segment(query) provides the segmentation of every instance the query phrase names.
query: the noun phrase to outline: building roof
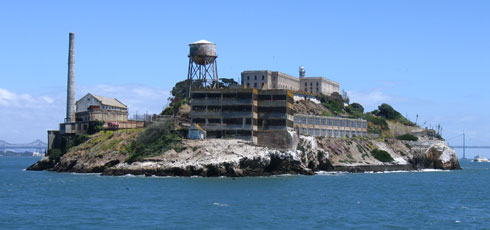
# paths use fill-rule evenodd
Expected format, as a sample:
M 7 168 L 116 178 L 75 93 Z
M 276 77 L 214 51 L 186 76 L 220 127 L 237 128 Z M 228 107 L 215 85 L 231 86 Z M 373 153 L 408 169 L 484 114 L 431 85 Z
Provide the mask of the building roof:
M 103 105 L 117 107 L 122 108 L 126 108 L 127 110 L 127 106 L 122 103 L 117 99 L 116 98 L 112 98 L 101 96 L 96 95 L 88 93 L 91 95 L 95 98 Z
M 190 44 L 213 44 L 213 43 L 206 40 L 201 40 L 197 41 L 193 43 Z

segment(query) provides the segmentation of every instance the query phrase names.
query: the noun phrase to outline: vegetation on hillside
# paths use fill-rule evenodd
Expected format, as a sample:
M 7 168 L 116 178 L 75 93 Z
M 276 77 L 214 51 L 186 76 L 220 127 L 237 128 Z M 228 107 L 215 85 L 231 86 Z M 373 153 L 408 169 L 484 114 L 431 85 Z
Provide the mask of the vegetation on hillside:
M 373 157 L 382 162 L 390 162 L 394 161 L 394 160 L 389 153 L 383 150 L 377 149 L 375 149 L 371 151 L 371 153 L 373 156 Z
M 418 141 L 418 137 L 415 136 L 411 134 L 405 134 L 403 135 L 402 135 L 395 137 L 399 140 L 414 141 Z
M 163 153 L 171 149 L 174 149 L 178 152 L 182 151 L 185 148 L 182 144 L 182 139 L 175 130 L 175 125 L 170 121 L 163 122 L 156 122 L 151 125 L 138 135 L 136 139 L 130 144 L 126 147 L 125 152 L 130 153 L 126 161 L 130 163 L 135 161 L 139 161 L 146 157 L 158 155 Z

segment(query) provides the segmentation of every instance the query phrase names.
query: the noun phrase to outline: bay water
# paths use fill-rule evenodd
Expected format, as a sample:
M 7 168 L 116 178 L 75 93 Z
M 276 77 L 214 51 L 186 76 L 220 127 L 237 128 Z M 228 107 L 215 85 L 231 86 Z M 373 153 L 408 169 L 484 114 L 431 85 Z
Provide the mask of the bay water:
M 1 157 L 0 162 L 0 229 L 490 229 L 490 163 L 461 162 L 463 170 L 445 171 L 401 172 L 352 174 L 344 173 L 325 173 L 314 176 L 286 175 L 281 176 L 246 178 L 198 178 L 121 176 L 117 177 L 85 174 L 27 171 L 23 170 L 40 159 L 36 157 Z

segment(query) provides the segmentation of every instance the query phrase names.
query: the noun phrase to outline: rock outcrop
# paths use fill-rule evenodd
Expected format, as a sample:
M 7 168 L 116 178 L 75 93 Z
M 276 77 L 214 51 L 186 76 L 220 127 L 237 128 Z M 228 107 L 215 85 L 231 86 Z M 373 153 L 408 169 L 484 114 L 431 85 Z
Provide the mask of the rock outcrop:
M 228 139 L 184 140 L 185 149 L 180 152 L 170 150 L 160 155 L 146 158 L 142 161 L 130 163 L 125 161 L 128 156 L 122 150 L 128 142 L 123 136 L 134 137 L 134 133 L 123 135 L 116 132 L 105 139 L 100 136 L 93 137 L 87 142 L 74 148 L 64 155 L 57 162 L 45 157 L 27 170 L 49 170 L 63 172 L 98 173 L 105 175 L 120 175 L 131 174 L 135 175 L 178 176 L 262 176 L 284 174 L 299 174 L 310 175 L 320 171 L 342 171 L 353 172 L 430 169 L 460 169 L 459 163 L 454 152 L 444 141 L 424 139 L 417 141 L 401 141 L 393 139 L 375 140 L 360 138 L 346 139 L 318 138 L 301 136 L 296 150 L 278 150 L 254 145 L 247 141 Z M 394 160 L 390 162 L 382 162 L 375 158 L 370 152 L 375 149 L 379 149 L 387 152 Z M 102 148 L 110 143 L 119 143 L 111 144 L 111 148 Z

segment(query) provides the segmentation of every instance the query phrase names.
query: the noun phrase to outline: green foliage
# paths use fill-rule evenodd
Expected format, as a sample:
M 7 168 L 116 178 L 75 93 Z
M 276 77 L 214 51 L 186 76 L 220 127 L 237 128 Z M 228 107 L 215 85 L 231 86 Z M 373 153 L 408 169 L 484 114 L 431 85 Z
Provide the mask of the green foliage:
M 401 116 L 401 115 L 398 111 L 394 110 L 392 106 L 388 104 L 384 103 L 382 105 L 378 106 L 378 110 L 377 110 L 375 115 L 383 117 L 390 120 L 394 120 L 400 118 Z
M 363 118 L 368 121 L 368 132 L 371 133 L 380 134 L 380 135 L 385 131 L 389 130 L 389 127 L 385 119 L 375 116 L 374 117 L 371 113 L 367 113 L 361 116 Z
M 419 138 L 411 134 L 405 134 L 403 135 L 402 135 L 395 137 L 399 140 L 413 141 L 417 141 L 418 139 Z
M 238 85 L 238 81 L 237 83 L 233 78 L 220 78 L 219 80 L 221 81 L 219 86 L 224 87 L 222 88 L 226 88 L 236 85 Z
M 375 149 L 371 151 L 371 153 L 373 156 L 373 157 L 382 162 L 390 162 L 394 161 L 394 160 L 389 153 L 383 150 Z
M 58 161 L 63 154 L 61 150 L 59 149 L 50 149 L 49 151 L 48 149 L 48 154 L 47 154 L 50 160 L 54 160 Z
M 361 144 L 358 144 L 356 145 L 359 152 L 360 153 L 364 153 L 364 149 L 359 145 Z
M 135 141 L 133 141 L 130 145 L 126 147 L 126 151 L 129 152 L 129 156 L 126 161 L 130 163 L 141 160 L 145 157 L 149 156 L 156 155 L 163 153 L 171 149 L 174 149 L 178 152 L 182 151 L 186 148 L 182 146 L 180 136 L 176 134 L 174 124 L 171 122 L 156 122 L 151 125 L 138 135 Z
M 403 116 L 390 105 L 385 103 L 381 104 L 383 105 L 378 106 L 378 110 L 374 110 L 372 113 L 377 116 L 379 116 L 389 120 L 392 120 L 397 121 L 405 125 L 411 126 L 415 126 L 415 124 L 407 119 Z
M 90 135 L 101 131 L 102 130 L 103 130 L 104 121 L 97 120 L 89 122 L 89 126 L 87 132 Z
M 324 106 L 334 113 L 336 115 L 344 113 L 344 101 L 342 97 L 339 93 L 335 92 L 330 95 L 331 96 L 321 95 L 320 98 L 321 96 L 320 100 L 323 106 Z
M 412 146 L 410 144 L 406 143 L 405 142 L 405 146 L 411 150 L 412 148 Z
M 362 105 L 358 103 L 353 103 L 346 107 L 346 111 L 351 114 L 355 117 L 361 117 L 364 112 L 364 109 Z

